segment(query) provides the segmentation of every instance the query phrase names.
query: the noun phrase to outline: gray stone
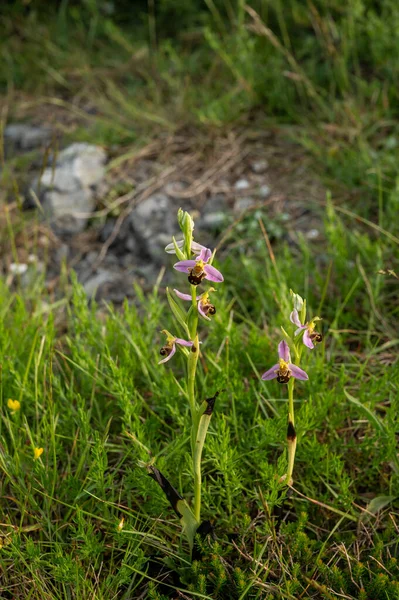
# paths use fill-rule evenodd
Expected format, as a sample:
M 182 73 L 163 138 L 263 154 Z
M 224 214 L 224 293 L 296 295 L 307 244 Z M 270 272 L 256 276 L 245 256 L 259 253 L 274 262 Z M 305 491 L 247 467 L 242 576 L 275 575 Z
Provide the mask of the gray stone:
M 222 194 L 218 194 L 209 198 L 208 198 L 203 207 L 201 212 L 204 214 L 215 212 L 219 212 L 223 211 L 228 210 L 228 202 L 226 196 Z
M 97 291 L 100 287 L 106 283 L 110 283 L 115 282 L 118 278 L 118 274 L 115 273 L 109 270 L 104 269 L 100 269 L 83 284 L 86 294 L 90 297 L 95 296 Z
M 238 180 L 237 180 L 234 185 L 235 190 L 238 191 L 242 191 L 248 189 L 250 186 L 250 184 L 248 180 L 243 178 Z
M 158 192 L 138 204 L 138 205 L 131 214 L 132 220 L 135 227 L 144 225 L 145 228 L 149 223 L 153 224 L 154 219 L 159 223 L 163 222 L 165 217 L 168 217 L 168 214 L 172 209 L 171 203 L 167 195 L 161 192 Z
M 319 230 L 315 229 L 309 229 L 305 234 L 305 236 L 308 240 L 312 240 L 317 239 L 320 235 L 320 234 Z
M 61 246 L 56 249 L 54 253 L 54 259 L 57 264 L 60 264 L 67 261 L 69 257 L 70 253 L 69 245 L 65 244 L 61 244 Z
M 23 150 L 25 151 L 37 147 L 50 140 L 51 136 L 51 129 L 47 127 L 40 127 L 27 124 L 9 124 L 4 131 L 4 138 L 6 145 L 10 145 L 17 149 Z
M 252 171 L 257 174 L 261 174 L 265 172 L 268 169 L 269 165 L 267 160 L 257 160 L 252 163 L 251 166 Z
M 125 238 L 125 249 L 130 253 L 135 254 L 138 250 L 138 245 L 137 240 L 132 231 L 128 231 Z
M 264 199 L 268 198 L 270 196 L 271 190 L 269 186 L 265 184 L 263 185 L 261 185 L 259 189 L 259 196 Z
M 176 212 L 171 200 L 165 193 L 158 192 L 140 203 L 132 212 L 129 217 L 130 233 L 136 240 L 141 250 L 143 256 L 149 256 L 156 262 L 164 258 L 164 247 L 171 241 L 171 236 L 177 234 Z
M 95 206 L 95 190 L 104 177 L 106 156 L 105 151 L 100 147 L 84 143 L 75 143 L 63 150 L 58 156 L 55 168 L 51 167 L 45 169 L 40 178 L 36 178 L 32 185 L 32 190 L 38 197 L 42 205 L 45 214 L 50 220 L 55 229 L 61 233 L 74 234 L 84 229 L 88 219 Z
M 226 213 L 219 211 L 215 212 L 209 213 L 204 216 L 201 221 L 201 227 L 208 230 L 215 230 L 221 228 L 226 222 Z
M 250 197 L 244 197 L 236 200 L 234 206 L 234 211 L 238 213 L 242 212 L 251 208 L 257 204 L 258 202 L 254 199 Z

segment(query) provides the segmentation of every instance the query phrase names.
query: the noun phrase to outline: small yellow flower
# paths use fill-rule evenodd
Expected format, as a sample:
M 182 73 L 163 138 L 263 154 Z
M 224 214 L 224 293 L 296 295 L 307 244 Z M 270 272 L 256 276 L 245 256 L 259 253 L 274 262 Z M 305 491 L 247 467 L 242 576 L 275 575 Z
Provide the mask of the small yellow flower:
M 119 532 L 123 529 L 124 525 L 124 517 L 122 517 L 122 518 L 118 525 L 118 530 Z
M 36 448 L 35 446 L 34 451 L 34 459 L 37 460 L 41 456 L 43 452 L 43 448 Z
M 7 407 L 12 411 L 15 413 L 15 412 L 19 411 L 21 407 L 21 403 L 18 400 L 8 399 L 7 403 Z

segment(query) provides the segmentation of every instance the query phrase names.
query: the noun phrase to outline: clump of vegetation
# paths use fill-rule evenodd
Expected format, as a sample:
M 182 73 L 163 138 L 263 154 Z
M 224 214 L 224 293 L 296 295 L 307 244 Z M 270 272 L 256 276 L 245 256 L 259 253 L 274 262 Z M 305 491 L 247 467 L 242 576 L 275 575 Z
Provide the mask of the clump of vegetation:
M 80 285 L 65 286 L 65 301 L 56 302 L 41 289 L 39 281 L 30 289 L 12 291 L 1 285 L 0 356 L 2 367 L 1 458 L 3 509 L 1 536 L 3 597 L 24 598 L 27 580 L 32 581 L 32 598 L 62 598 L 67 585 L 72 597 L 127 598 L 145 593 L 150 597 L 174 597 L 175 590 L 204 597 L 266 597 L 277 593 L 287 599 L 299 594 L 329 598 L 344 593 L 351 598 L 395 597 L 397 582 L 397 509 L 398 462 L 396 444 L 398 371 L 395 350 L 395 277 L 386 270 L 398 243 L 381 231 L 373 233 L 354 221 L 344 223 L 330 205 L 325 221 L 327 241 L 322 252 L 313 252 L 304 242 L 298 250 L 281 244 L 273 255 L 249 238 L 223 258 L 225 283 L 218 291 L 218 309 L 209 326 L 212 332 L 202 350 L 197 383 L 200 398 L 211 380 L 227 391 L 218 397 L 218 409 L 210 422 L 203 460 L 202 518 L 211 522 L 214 530 L 200 539 L 193 566 L 181 550 L 177 522 L 163 494 L 138 465 L 155 457 L 157 466 L 185 497 L 193 479 L 188 409 L 181 383 L 183 364 L 177 355 L 173 370 L 159 369 L 160 321 L 171 331 L 178 325 L 158 287 L 147 297 L 137 288 L 137 302 L 118 311 L 109 306 L 89 305 Z M 287 498 L 287 485 L 279 480 L 287 467 L 284 439 L 287 425 L 287 397 L 282 384 L 259 381 L 266 363 L 274 361 L 276 343 L 281 339 L 280 292 L 291 285 L 306 295 L 311 314 L 323 314 L 323 327 L 327 337 L 312 356 L 312 378 L 297 390 L 295 415 L 298 440 L 293 495 Z M 299 260 L 307 266 L 302 270 L 295 268 Z

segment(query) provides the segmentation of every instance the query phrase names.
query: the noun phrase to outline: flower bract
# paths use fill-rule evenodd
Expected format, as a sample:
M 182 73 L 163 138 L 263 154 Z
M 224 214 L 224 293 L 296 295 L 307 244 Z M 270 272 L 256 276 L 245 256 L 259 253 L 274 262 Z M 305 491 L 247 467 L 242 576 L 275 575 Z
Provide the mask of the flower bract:
M 283 340 L 279 343 L 278 348 L 279 362 L 273 366 L 261 376 L 261 380 L 270 380 L 276 378 L 279 383 L 287 383 L 291 377 L 301 380 L 308 380 L 308 376 L 306 372 L 301 369 L 297 366 L 291 363 L 290 351 L 287 343 Z

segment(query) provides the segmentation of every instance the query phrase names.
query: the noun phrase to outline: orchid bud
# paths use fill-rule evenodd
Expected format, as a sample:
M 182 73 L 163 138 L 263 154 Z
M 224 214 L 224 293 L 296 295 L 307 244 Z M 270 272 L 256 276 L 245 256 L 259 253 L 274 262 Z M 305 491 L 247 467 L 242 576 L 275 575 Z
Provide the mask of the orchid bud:
M 184 211 L 180 208 L 177 215 L 179 225 L 183 233 L 184 239 L 184 252 L 188 259 L 191 255 L 191 247 L 193 239 L 194 222 L 192 218 L 188 212 Z
M 290 293 L 292 297 L 293 301 L 293 305 L 294 309 L 298 311 L 299 314 L 302 310 L 304 302 L 303 298 L 297 294 L 292 291 L 294 290 L 290 290 Z

